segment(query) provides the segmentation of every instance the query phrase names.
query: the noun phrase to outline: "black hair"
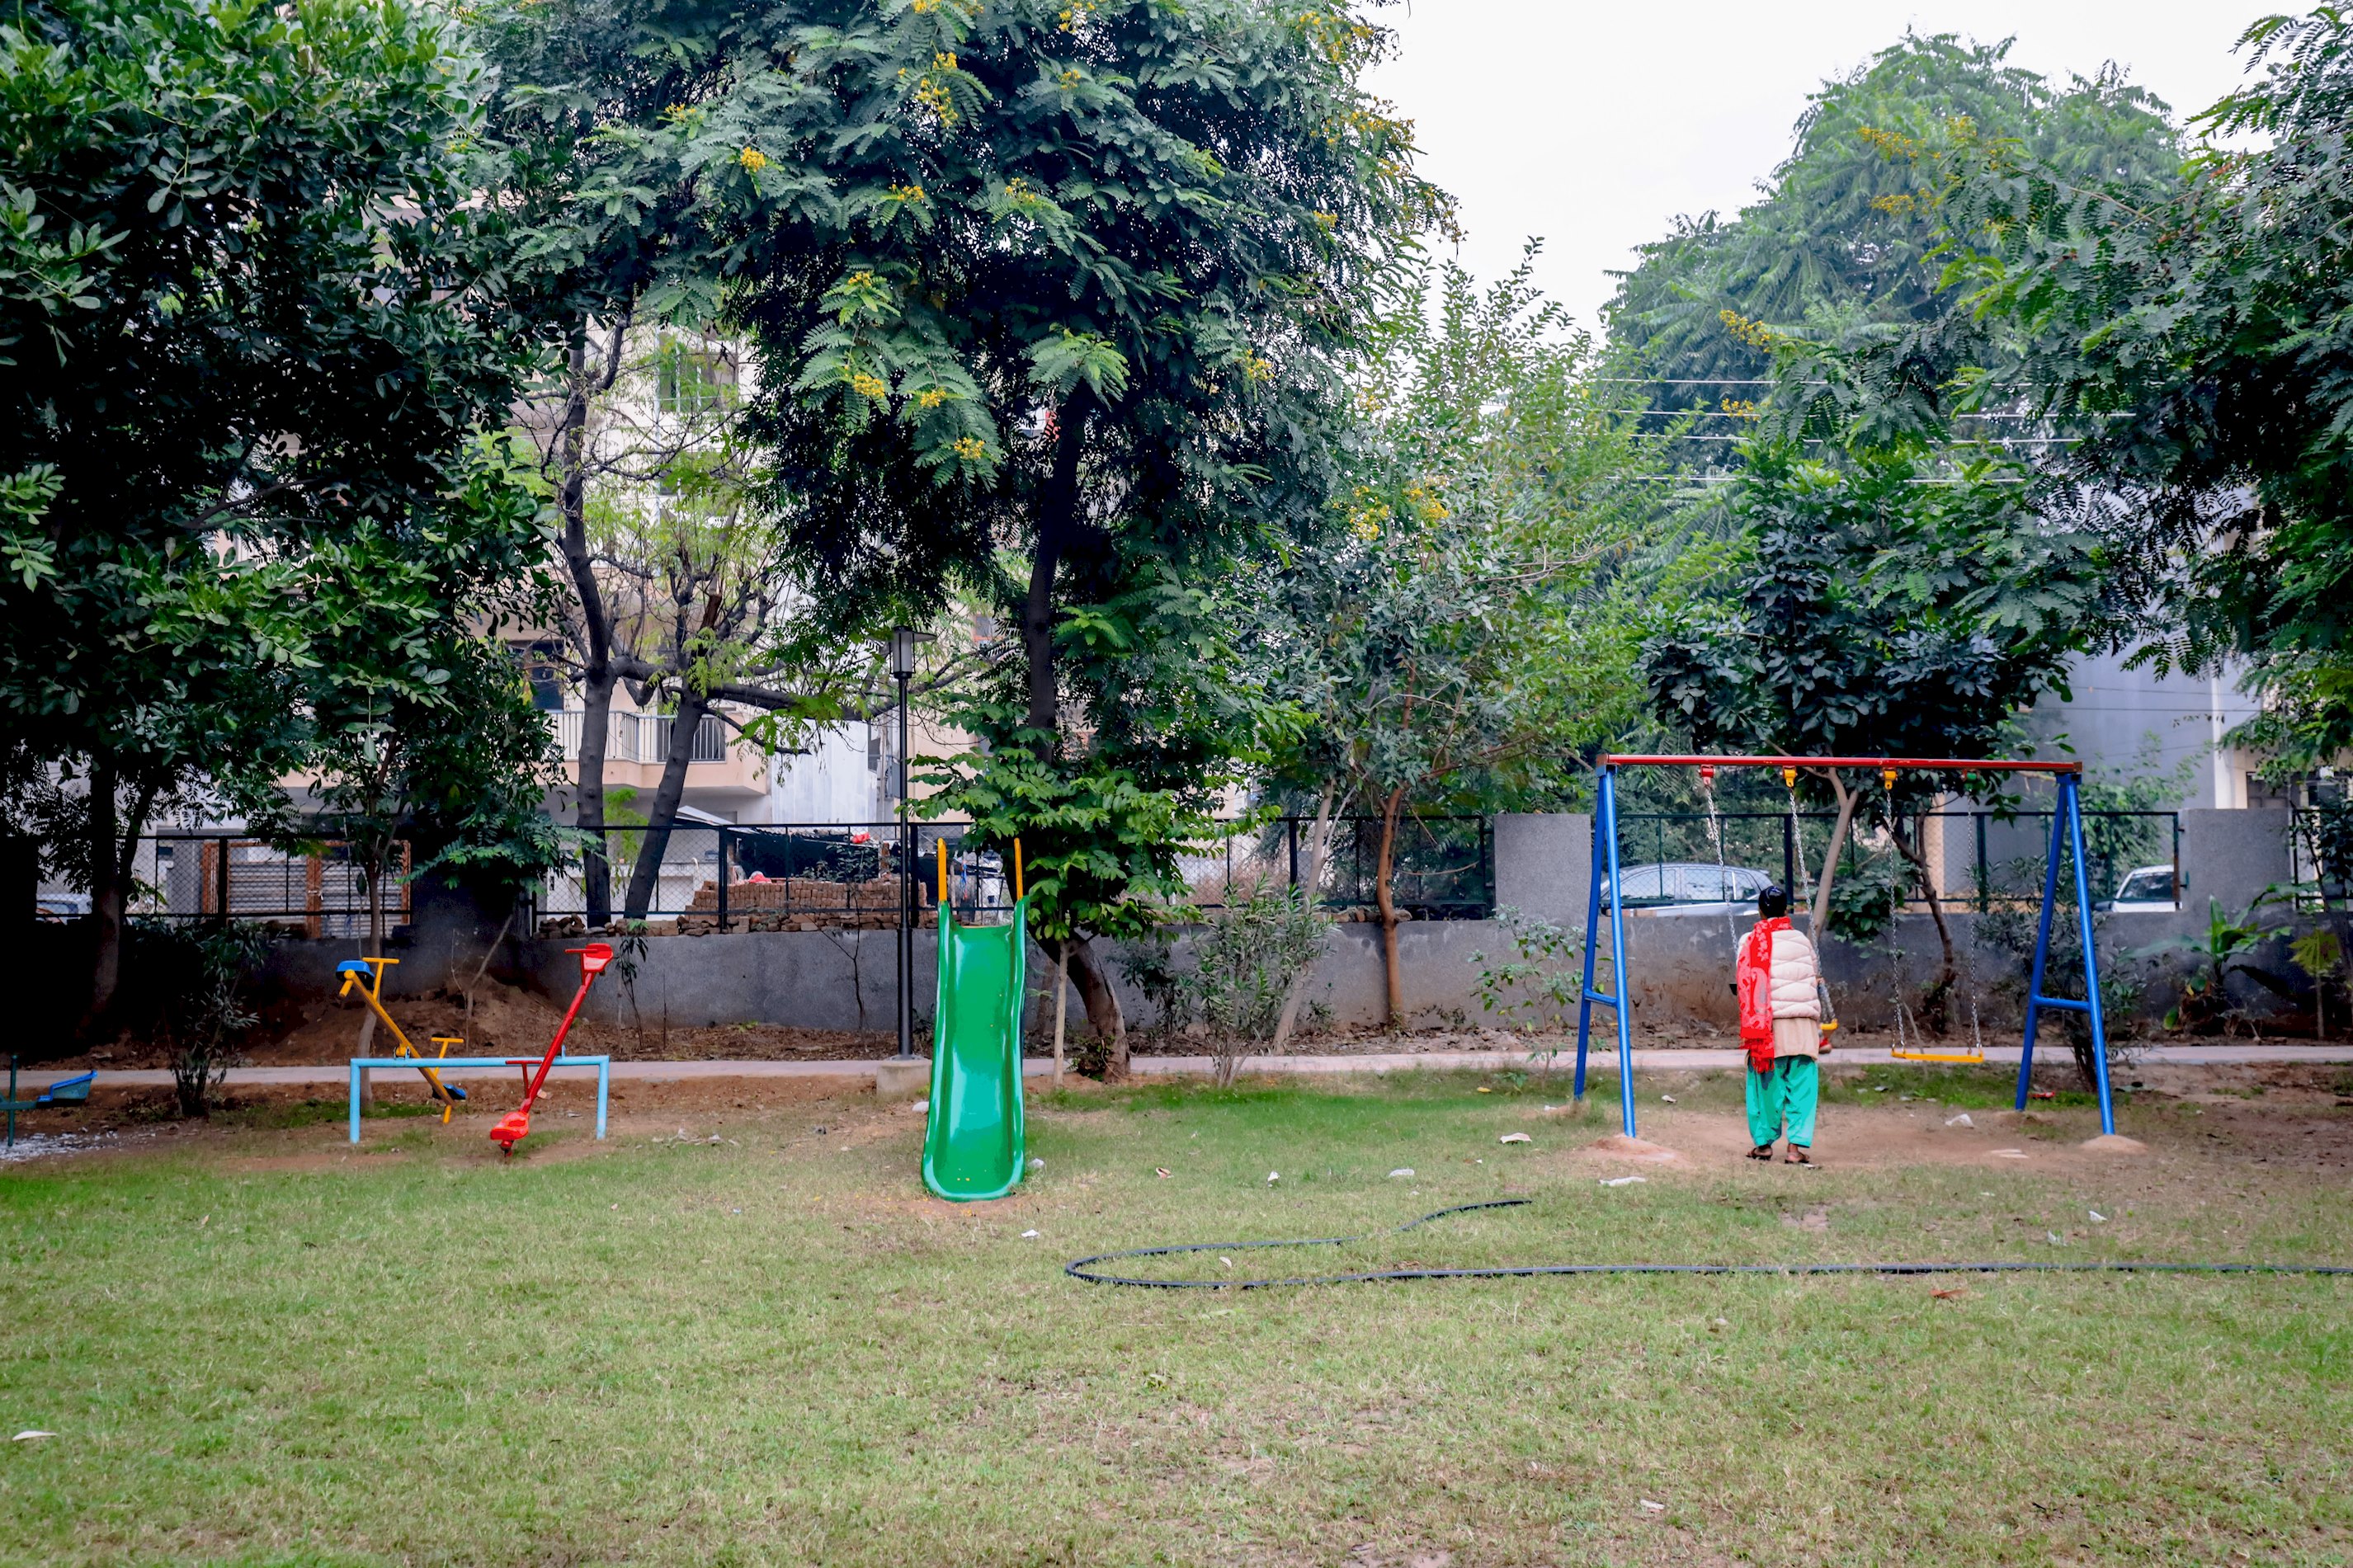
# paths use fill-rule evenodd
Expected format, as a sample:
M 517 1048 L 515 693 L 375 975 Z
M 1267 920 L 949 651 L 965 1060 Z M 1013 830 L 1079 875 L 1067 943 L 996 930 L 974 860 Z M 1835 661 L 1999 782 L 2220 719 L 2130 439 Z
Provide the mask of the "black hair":
M 1768 920 L 1787 917 L 1789 908 L 1788 893 L 1778 884 L 1768 884 L 1758 894 L 1758 910 L 1760 918 Z

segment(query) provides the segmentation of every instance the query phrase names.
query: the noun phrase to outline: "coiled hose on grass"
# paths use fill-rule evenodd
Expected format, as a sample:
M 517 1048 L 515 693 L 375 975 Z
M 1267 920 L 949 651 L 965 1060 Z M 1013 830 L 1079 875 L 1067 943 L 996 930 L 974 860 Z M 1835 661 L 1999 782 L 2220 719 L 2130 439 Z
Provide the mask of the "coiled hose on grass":
M 1522 1265 L 1472 1268 L 1412 1268 L 1325 1275 L 1190 1279 L 1139 1278 L 1100 1271 L 1095 1266 L 1124 1259 L 1206 1252 L 1224 1253 L 1272 1248 L 1344 1245 L 1410 1230 L 1444 1217 L 1469 1212 L 1528 1205 L 1530 1199 L 1493 1200 L 1443 1208 L 1398 1226 L 1357 1236 L 1153 1247 L 1103 1253 L 1073 1259 L 1065 1265 L 1065 1274 L 1089 1283 L 1153 1289 L 1251 1289 L 1277 1287 L 1424 1279 L 1624 1275 L 1923 1275 L 2020 1273 L 2170 1273 L 2353 1276 L 2353 1265 L 2136 1261 L 1991 1261 L 1724 1264 L 1622 1263 Z

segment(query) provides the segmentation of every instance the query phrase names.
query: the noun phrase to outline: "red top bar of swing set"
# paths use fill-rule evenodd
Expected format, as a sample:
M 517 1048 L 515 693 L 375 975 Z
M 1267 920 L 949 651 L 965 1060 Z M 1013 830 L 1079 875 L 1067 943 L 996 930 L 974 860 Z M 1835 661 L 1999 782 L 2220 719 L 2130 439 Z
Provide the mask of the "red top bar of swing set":
M 2061 773 L 2081 773 L 2082 762 L 2011 761 L 1976 759 L 1947 759 L 1745 755 L 1698 755 L 1605 754 L 1599 759 L 1602 766 L 1656 765 L 1692 766 L 1852 767 L 1941 772 L 2000 772 Z

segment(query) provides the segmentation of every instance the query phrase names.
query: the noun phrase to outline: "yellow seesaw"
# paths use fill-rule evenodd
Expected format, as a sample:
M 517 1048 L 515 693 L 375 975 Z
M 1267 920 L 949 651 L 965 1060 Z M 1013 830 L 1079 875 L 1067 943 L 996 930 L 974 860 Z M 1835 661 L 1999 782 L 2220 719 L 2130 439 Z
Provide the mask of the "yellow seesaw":
M 344 978 L 338 996 L 347 995 L 356 984 L 364 1000 L 383 1024 L 390 1029 L 396 1043 L 395 1057 L 417 1058 L 421 1063 L 428 1059 L 414 1047 L 380 1002 L 384 967 L 398 963 L 399 960 L 381 957 L 342 962 L 336 969 Z M 434 1099 L 441 1104 L 443 1123 L 450 1121 L 457 1102 L 467 1098 L 464 1089 L 445 1083 L 434 1068 L 421 1064 L 417 1069 L 430 1086 Z M 465 1043 L 457 1037 L 434 1037 L 431 1041 L 440 1047 L 438 1055 L 445 1058 L 450 1046 Z

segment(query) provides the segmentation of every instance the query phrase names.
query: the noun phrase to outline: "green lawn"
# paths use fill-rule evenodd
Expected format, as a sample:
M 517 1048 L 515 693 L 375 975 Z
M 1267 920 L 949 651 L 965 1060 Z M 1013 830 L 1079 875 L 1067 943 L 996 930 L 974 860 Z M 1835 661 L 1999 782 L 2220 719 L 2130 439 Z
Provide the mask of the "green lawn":
M 340 1127 L 276 1111 L 160 1150 L 0 1171 L 0 1421 L 58 1434 L 0 1451 L 0 1558 L 12 1563 L 1331 1563 L 2348 1562 L 2353 1531 L 2353 1280 L 2187 1278 L 1534 1279 L 1247 1292 L 1112 1290 L 1066 1279 L 1066 1258 L 1117 1246 L 1370 1230 L 1445 1205 L 1525 1194 L 1533 1203 L 1286 1264 L 2113 1256 L 2353 1259 L 2345 1183 L 2216 1151 L 2186 1110 L 2130 1107 L 2125 1127 L 2157 1145 L 2149 1159 L 2101 1166 L 2062 1151 L 2092 1125 L 2072 1108 L 2024 1131 L 2035 1160 L 1864 1169 L 1834 1163 L 1841 1128 L 1894 1115 L 1898 1092 L 1835 1096 L 1816 1173 L 1713 1159 L 1616 1189 L 1579 1146 L 1605 1127 L 1541 1115 L 1558 1084 L 1448 1077 L 1216 1092 L 1157 1088 L 1032 1099 L 1033 1184 L 1006 1204 L 952 1208 L 920 1193 L 917 1117 L 858 1102 L 618 1116 L 608 1146 L 566 1130 L 503 1169 L 487 1157 L 486 1118 L 371 1122 L 367 1153 L 344 1154 Z M 1736 1085 L 1719 1079 L 1645 1099 L 1645 1133 L 1670 1142 L 1728 1113 Z

